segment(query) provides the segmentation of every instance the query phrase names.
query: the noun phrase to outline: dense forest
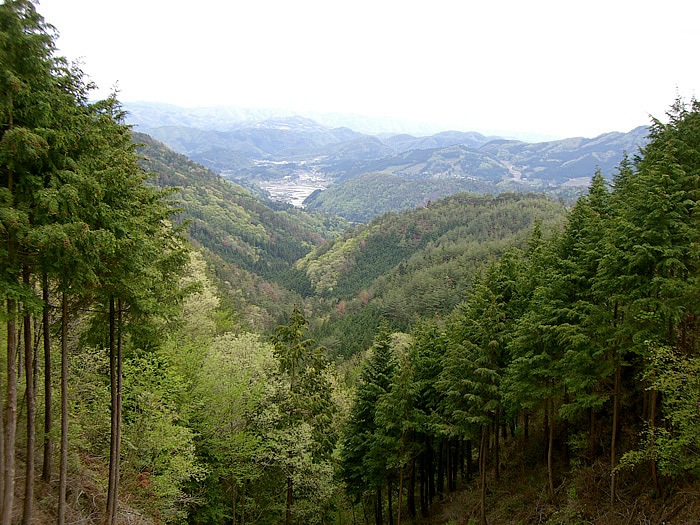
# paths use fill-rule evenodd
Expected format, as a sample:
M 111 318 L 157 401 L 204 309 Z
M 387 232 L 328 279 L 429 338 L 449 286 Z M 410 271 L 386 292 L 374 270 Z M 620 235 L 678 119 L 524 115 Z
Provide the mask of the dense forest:
M 652 120 L 647 146 L 621 162 L 610 182 L 596 170 L 587 193 L 568 208 L 538 194 L 455 195 L 351 227 L 343 220 L 266 201 L 128 128 L 117 96 L 94 102 L 84 72 L 54 54 L 55 33 L 29 0 L 6 0 L 0 7 L 0 342 L 5 350 L 0 358 L 0 524 L 114 524 L 545 523 L 695 523 L 700 512 L 700 360 L 698 356 L 700 247 L 700 102 L 676 100 L 663 120 Z

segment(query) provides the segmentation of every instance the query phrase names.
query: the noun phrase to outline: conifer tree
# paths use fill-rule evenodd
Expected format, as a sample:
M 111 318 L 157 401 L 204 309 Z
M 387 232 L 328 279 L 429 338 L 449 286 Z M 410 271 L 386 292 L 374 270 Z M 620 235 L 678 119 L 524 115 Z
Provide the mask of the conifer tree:
M 641 152 L 633 173 L 628 174 L 615 186 L 614 199 L 616 217 L 611 233 L 610 252 L 601 265 L 601 283 L 609 290 L 615 287 L 618 291 L 617 337 L 630 348 L 630 357 L 647 380 L 643 406 L 649 407 L 644 416 L 647 422 L 645 457 L 649 459 L 652 480 L 657 493 L 660 488 L 657 470 L 658 451 L 656 444 L 659 422 L 665 408 L 656 388 L 659 379 L 649 372 L 665 369 L 657 367 L 658 355 L 669 349 L 681 356 L 692 356 L 697 350 L 696 332 L 698 327 L 697 316 L 700 311 L 695 283 L 699 270 L 696 248 L 700 239 L 697 205 L 700 189 L 700 105 L 694 99 L 688 104 L 678 99 L 668 113 L 668 124 L 654 119 L 649 136 L 650 142 Z
M 380 525 L 383 520 L 382 492 L 387 468 L 383 446 L 382 431 L 377 420 L 377 407 L 379 402 L 390 390 L 396 367 L 391 344 L 391 337 L 388 327 L 385 323 L 376 337 L 369 356 L 364 364 L 353 402 L 350 418 L 342 438 L 341 461 L 341 475 L 351 496 L 359 497 L 368 489 L 375 490 L 375 523 Z

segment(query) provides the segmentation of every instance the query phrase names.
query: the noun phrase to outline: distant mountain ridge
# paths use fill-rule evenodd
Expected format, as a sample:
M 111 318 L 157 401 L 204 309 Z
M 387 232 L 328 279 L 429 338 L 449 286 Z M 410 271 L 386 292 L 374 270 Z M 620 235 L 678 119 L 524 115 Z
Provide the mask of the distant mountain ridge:
M 129 107 L 131 122 L 139 123 L 139 130 L 149 134 L 178 152 L 234 180 L 271 185 L 268 181 L 286 181 L 293 185 L 295 180 L 312 177 L 323 181 L 317 187 L 326 189 L 311 195 L 305 203 L 309 208 L 340 215 L 352 221 L 366 220 L 381 213 L 409 208 L 458 191 L 496 194 L 506 191 L 552 193 L 569 199 L 580 194 L 598 169 L 610 180 L 625 154 L 632 156 L 646 143 L 647 127 L 641 126 L 627 133 L 611 132 L 592 138 L 575 137 L 561 140 L 533 143 L 484 135 L 476 132 L 445 131 L 427 136 L 400 134 L 368 135 L 347 127 L 329 127 L 307 117 L 258 114 L 259 120 L 235 121 L 250 114 L 231 111 L 213 115 L 205 110 L 178 113 L 179 109 L 167 106 L 162 111 L 156 106 Z M 143 130 L 146 124 L 171 123 Z
M 163 126 L 182 126 L 221 131 L 227 131 L 242 123 L 247 123 L 270 119 L 294 117 L 301 112 L 275 108 L 246 108 L 225 106 L 185 108 L 170 104 L 132 101 L 123 104 L 128 113 L 128 122 L 141 132 L 146 130 Z M 393 135 L 400 134 L 429 135 L 442 131 L 435 125 L 393 118 L 332 112 L 303 111 L 304 116 L 330 128 L 346 127 L 365 134 L 380 134 Z

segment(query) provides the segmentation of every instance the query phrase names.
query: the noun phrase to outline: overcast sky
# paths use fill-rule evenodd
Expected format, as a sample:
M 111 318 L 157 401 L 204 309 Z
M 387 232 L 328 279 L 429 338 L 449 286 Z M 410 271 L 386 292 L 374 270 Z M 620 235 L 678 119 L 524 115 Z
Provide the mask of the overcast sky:
M 85 72 L 106 91 L 118 82 L 121 100 L 164 102 L 188 107 L 229 106 L 378 115 L 432 124 L 445 129 L 552 138 L 591 136 L 610 131 L 626 131 L 649 122 L 649 114 L 662 119 L 677 94 L 689 98 L 699 91 L 700 2 L 693 0 L 336 0 L 41 0 L 37 10 L 60 31 L 59 52 L 71 60 L 81 58 Z

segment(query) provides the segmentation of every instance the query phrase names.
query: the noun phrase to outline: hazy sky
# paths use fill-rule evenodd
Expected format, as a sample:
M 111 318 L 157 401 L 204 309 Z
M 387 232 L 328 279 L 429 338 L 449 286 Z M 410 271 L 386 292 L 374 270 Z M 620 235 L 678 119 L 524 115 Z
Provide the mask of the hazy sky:
M 190 107 L 222 105 L 378 115 L 434 124 L 442 128 L 515 135 L 532 134 L 543 137 L 594 136 L 607 131 L 626 131 L 649 122 L 649 114 L 661 119 L 677 94 L 689 98 L 699 91 L 700 3 L 696 0 L 420 0 L 118 0 L 41 0 L 37 10 L 60 31 L 59 52 L 70 59 L 82 58 L 83 68 L 100 87 L 108 90 L 117 81 L 123 101 L 159 101 Z

